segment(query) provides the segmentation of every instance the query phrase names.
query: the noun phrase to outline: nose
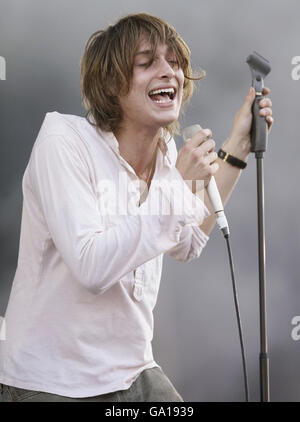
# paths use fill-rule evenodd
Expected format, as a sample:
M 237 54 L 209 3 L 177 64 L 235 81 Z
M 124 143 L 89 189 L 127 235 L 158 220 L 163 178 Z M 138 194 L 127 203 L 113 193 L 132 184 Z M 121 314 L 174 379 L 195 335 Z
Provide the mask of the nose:
M 159 70 L 160 76 L 160 78 L 165 78 L 172 79 L 173 76 L 174 78 L 175 73 L 173 68 L 167 60 L 163 59 L 160 64 Z

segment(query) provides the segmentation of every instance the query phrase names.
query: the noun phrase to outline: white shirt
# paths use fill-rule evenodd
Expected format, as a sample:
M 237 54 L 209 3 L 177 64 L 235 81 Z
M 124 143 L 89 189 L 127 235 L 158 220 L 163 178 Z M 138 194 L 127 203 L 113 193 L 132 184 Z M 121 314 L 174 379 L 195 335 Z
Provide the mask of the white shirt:
M 97 130 L 82 117 L 51 112 L 47 113 L 34 145 L 22 180 L 23 204 L 18 261 L 5 317 L 6 339 L 0 341 L 0 382 L 12 386 L 73 397 L 87 397 L 127 389 L 144 369 L 158 366 L 153 357 L 151 343 L 153 335 L 153 309 L 155 305 L 161 277 L 163 254 L 166 252 L 177 260 L 188 261 L 199 256 L 208 239 L 199 226 L 209 213 L 203 202 L 192 193 L 175 167 L 177 152 L 175 141 L 160 139 L 154 174 L 147 198 L 139 208 L 138 203 L 139 196 L 138 177 L 133 169 L 120 154 L 117 141 L 113 134 Z M 178 182 L 175 198 L 172 202 L 164 187 L 154 190 L 155 181 L 172 179 Z M 153 215 L 147 211 L 157 205 L 159 197 L 168 198 L 171 215 Z M 104 210 L 113 210 L 114 199 L 111 188 L 105 197 L 105 186 L 113 181 L 119 196 L 119 208 L 113 216 Z M 129 200 L 120 181 L 120 174 L 131 186 L 129 215 L 122 215 L 121 209 L 126 209 Z M 178 200 L 184 196 L 189 207 L 195 199 L 196 206 L 176 214 Z M 178 186 L 182 187 L 183 195 L 178 191 Z

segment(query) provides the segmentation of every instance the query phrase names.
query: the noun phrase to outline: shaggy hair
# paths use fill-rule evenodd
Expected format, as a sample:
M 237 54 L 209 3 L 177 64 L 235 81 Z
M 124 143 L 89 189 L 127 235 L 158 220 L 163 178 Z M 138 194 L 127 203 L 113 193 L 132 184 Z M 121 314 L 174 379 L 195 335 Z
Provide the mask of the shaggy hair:
M 163 20 L 154 16 L 144 13 L 128 15 L 122 18 L 114 25 L 110 25 L 104 30 L 97 31 L 91 35 L 87 42 L 83 56 L 80 63 L 82 104 L 86 111 L 85 118 L 93 125 L 104 131 L 116 131 L 122 121 L 122 111 L 118 97 L 127 94 L 130 89 L 130 82 L 132 78 L 134 59 L 141 37 L 146 37 L 149 41 L 153 51 L 153 55 L 150 59 L 150 64 L 154 59 L 158 44 L 162 43 L 167 45 L 175 55 L 184 74 L 184 80 L 182 106 L 188 102 L 192 95 L 194 87 L 194 81 L 201 79 L 206 75 L 202 69 L 196 78 L 193 74 L 190 61 L 190 50 L 186 44 L 173 27 Z M 163 129 L 165 134 L 169 133 L 171 138 L 175 133 L 179 133 L 179 124 L 177 120 Z M 93 123 L 90 119 L 92 116 Z

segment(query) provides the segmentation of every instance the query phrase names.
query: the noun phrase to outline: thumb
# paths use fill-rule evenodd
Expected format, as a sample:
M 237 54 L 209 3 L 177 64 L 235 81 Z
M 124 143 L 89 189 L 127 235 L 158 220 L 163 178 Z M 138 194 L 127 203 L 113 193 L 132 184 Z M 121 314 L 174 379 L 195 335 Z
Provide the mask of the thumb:
M 253 87 L 250 87 L 250 88 L 245 98 L 244 104 L 243 104 L 242 108 L 246 110 L 244 111 L 251 111 L 251 108 L 255 98 L 255 91 Z

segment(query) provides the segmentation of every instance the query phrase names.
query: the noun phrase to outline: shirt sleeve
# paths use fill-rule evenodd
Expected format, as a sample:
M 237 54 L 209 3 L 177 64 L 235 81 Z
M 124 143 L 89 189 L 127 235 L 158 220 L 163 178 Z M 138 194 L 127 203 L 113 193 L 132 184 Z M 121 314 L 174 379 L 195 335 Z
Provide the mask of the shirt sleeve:
M 184 262 L 188 262 L 195 258 L 199 257 L 209 238 L 201 229 L 198 225 L 186 225 L 182 230 L 180 236 L 179 242 L 172 248 L 166 252 L 170 256 L 176 260 Z M 185 195 L 190 195 L 192 199 L 191 200 L 195 201 L 198 207 L 203 206 L 203 202 L 191 192 L 188 186 L 186 186 L 187 191 Z M 182 182 L 185 183 L 177 169 L 175 167 L 173 176 L 177 179 L 182 179 Z M 211 214 L 205 206 L 204 214 L 204 218 Z
M 179 243 L 182 231 L 185 226 L 198 226 L 202 221 L 206 212 L 204 204 L 200 201 L 197 208 L 179 213 L 173 212 L 175 205 L 171 205 L 171 215 L 150 215 L 145 212 L 146 200 L 139 209 L 137 215 L 122 216 L 122 224 L 108 228 L 103 226 L 98 204 L 98 199 L 91 183 L 89 167 L 78 145 L 79 140 L 60 135 L 48 135 L 37 143 L 33 149 L 29 164 L 30 174 L 34 192 L 45 219 L 47 228 L 54 243 L 63 260 L 76 280 L 94 294 L 101 294 L 117 282 L 126 274 L 147 261 L 169 250 Z
M 185 226 L 181 232 L 180 239 L 178 243 L 172 248 L 166 252 L 168 255 L 176 260 L 184 262 L 188 262 L 195 258 L 199 257 L 209 238 L 199 227 L 193 227 Z

